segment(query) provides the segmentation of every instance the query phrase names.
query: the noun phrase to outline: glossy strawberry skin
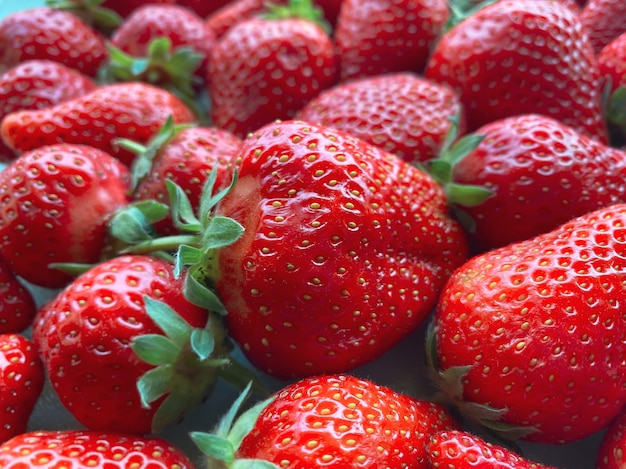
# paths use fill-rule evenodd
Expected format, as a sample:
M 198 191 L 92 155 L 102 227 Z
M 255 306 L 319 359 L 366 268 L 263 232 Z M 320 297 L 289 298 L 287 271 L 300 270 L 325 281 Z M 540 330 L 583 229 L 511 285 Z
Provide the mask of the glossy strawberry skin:
M 431 437 L 428 446 L 428 460 L 432 467 L 463 469 L 472 469 L 478 467 L 485 469 L 556 469 L 523 458 L 512 451 L 503 447 L 489 443 L 479 437 L 465 431 L 456 430 L 438 432 Z
M 622 469 L 626 463 L 626 412 L 621 412 L 610 424 L 607 428 L 602 438 L 600 446 L 598 450 L 595 469 Z
M 580 13 L 580 20 L 586 30 L 590 40 L 596 53 L 599 53 L 602 49 L 621 34 L 626 32 L 626 3 L 621 0 L 588 0 Z
M 170 114 L 176 123 L 194 122 L 193 114 L 180 99 L 163 89 L 143 83 L 131 82 L 103 86 L 81 97 L 61 103 L 47 109 L 18 111 L 10 114 L 4 118 L 0 127 L 0 134 L 6 143 L 16 151 L 23 152 L 45 145 L 61 143 L 84 144 L 96 147 L 118 158 L 126 165 L 130 165 L 135 155 L 129 151 L 117 147 L 113 140 L 117 138 L 126 138 L 145 144 L 160 129 Z
M 187 195 L 194 209 L 198 208 L 204 183 L 214 166 L 218 167 L 215 185 L 216 191 L 225 188 L 230 184 L 232 177 L 231 163 L 241 147 L 242 141 L 227 131 L 210 127 L 193 127 L 182 130 L 168 142 L 157 154 L 153 161 L 150 173 L 142 179 L 133 194 L 135 200 L 156 200 L 165 204 L 170 203 L 165 182 L 168 178 L 181 187 Z M 158 232 L 162 234 L 173 234 L 176 230 L 169 218 L 154 225 Z
M 108 55 L 104 40 L 98 33 L 76 16 L 66 11 L 45 7 L 38 7 L 15 12 L 5 17 L 0 23 L 0 70 L 13 67 L 24 61 L 32 59 L 47 59 L 60 62 L 68 67 L 90 76 L 95 76 L 99 68 Z
M 112 156 L 97 149 L 83 145 L 61 145 L 43 146 L 22 155 L 11 163 L 0 175 L 0 254 L 15 273 L 30 282 L 43 287 L 56 288 L 63 286 L 71 279 L 70 275 L 47 265 L 53 262 L 82 263 L 88 264 L 97 262 L 105 245 L 107 233 L 106 224 L 110 216 L 128 201 L 129 178 L 128 169 Z
M 220 39 L 210 55 L 207 79 L 212 105 L 211 112 L 213 124 L 229 131 L 242 138 L 266 124 L 278 119 L 290 119 L 311 99 L 336 82 L 336 66 L 334 50 L 330 38 L 319 26 L 310 21 L 292 18 L 286 19 L 273 19 L 253 18 L 237 24 Z
M 36 305 L 33 297 L 29 290 L 19 281 L 9 266 L 5 261 L 0 260 L 0 334 L 21 333 L 29 327 L 36 313 Z
M 451 125 L 450 119 L 461 114 L 460 100 L 454 91 L 450 88 L 408 73 L 399 73 L 353 80 L 347 83 L 343 83 L 321 93 L 318 97 L 311 100 L 298 114 L 298 118 L 304 121 L 332 127 L 342 130 L 398 156 L 410 162 L 422 162 L 437 157 Z M 458 132 L 463 133 L 463 121 Z
M 216 38 L 220 39 L 225 33 L 242 20 L 248 19 L 264 10 L 264 0 L 234 0 L 214 12 L 206 18 L 206 25 L 214 34 Z
M 626 201 L 626 152 L 606 146 L 549 117 L 533 114 L 516 116 L 492 122 L 477 130 L 476 134 L 485 136 L 483 141 L 454 167 L 453 180 L 458 183 L 483 186 L 491 191 L 491 196 L 478 206 L 462 208 L 474 219 L 475 227 L 472 236 L 478 249 L 486 250 L 529 238 L 551 230 L 575 217 L 612 204 Z
M 442 189 L 430 177 L 398 158 L 339 131 L 298 122 L 288 121 L 267 126 L 245 140 L 240 156 L 239 178 L 233 189 L 217 208 L 217 213 L 238 220 L 246 229 L 241 239 L 217 252 L 215 286 L 229 313 L 226 318 L 231 335 L 242 347 L 248 358 L 261 370 L 280 377 L 289 377 L 345 371 L 376 358 L 418 327 L 435 303 L 437 294 L 452 270 L 465 260 L 467 254 L 466 235 L 450 217 Z
M 125 469 L 131 467 L 148 467 L 156 469 L 195 469 L 194 464 L 182 451 L 163 439 L 159 438 L 132 436 L 121 433 L 103 433 L 85 430 L 67 430 L 63 431 L 36 431 L 18 435 L 0 446 L 0 465 L 6 469 L 20 469 L 31 467 L 32 461 L 46 461 L 47 467 L 62 467 L 68 469 L 84 469 L 90 467 L 105 467 L 109 469 Z
M 602 79 L 605 84 L 610 80 L 611 92 L 615 91 L 621 86 L 626 86 L 626 32 L 625 32 L 606 45 L 598 54 L 598 64 Z
M 304 379 L 287 386 L 276 393 L 276 398 L 262 412 L 250 433 L 244 438 L 238 452 L 239 458 L 255 458 L 270 461 L 285 468 L 316 467 L 331 467 L 339 469 L 358 467 L 388 467 L 427 468 L 425 445 L 430 435 L 440 430 L 456 428 L 456 424 L 444 408 L 434 403 L 418 400 L 367 380 L 345 375 L 326 375 Z
M 25 60 L 0 76 L 0 119 L 12 112 L 27 109 L 42 109 L 83 95 L 95 89 L 96 85 L 89 77 L 58 62 L 50 60 Z M 15 153 L 0 140 L 0 159 L 9 161 L 15 158 Z
M 340 79 L 344 81 L 360 77 L 406 71 L 420 73 L 424 71 L 430 51 L 443 29 L 448 19 L 448 6 L 446 0 L 343 0 L 334 36 L 340 61 Z
M 146 313 L 143 299 L 145 295 L 166 303 L 194 327 L 203 327 L 207 320 L 207 310 L 192 305 L 183 296 L 181 279 L 175 279 L 171 263 L 148 256 L 130 255 L 115 258 L 97 265 L 78 277 L 38 312 L 34 322 L 33 337 L 41 355 L 51 383 L 63 405 L 86 427 L 94 430 L 111 431 L 122 429 L 127 433 L 140 434 L 150 433 L 152 418 L 158 406 L 158 401 L 148 409 L 141 406 L 136 385 L 138 378 L 154 366 L 140 360 L 131 348 L 132 338 L 144 334 L 162 333 L 160 329 Z
M 45 379 L 44 368 L 31 341 L 23 336 L 16 334 L 0 334 L 0 402 L 2 402 L 2 410 L 0 414 L 0 442 L 4 442 L 17 435 L 26 431 L 27 426 L 30 415 L 42 391 Z
M 623 280 L 626 255 L 623 228 L 626 224 L 626 205 L 618 204 L 580 217 L 546 234 L 476 256 L 456 271 L 441 294 L 434 321 L 434 334 L 438 369 L 449 377 L 469 366 L 460 378 L 463 396 L 454 394 L 454 378 L 447 382 L 440 373 L 442 387 L 469 414 L 473 404 L 486 405 L 500 411 L 495 414 L 500 426 L 508 424 L 534 430 L 523 437 L 531 441 L 553 443 L 571 442 L 586 437 L 606 426 L 618 414 L 626 399 L 623 355 L 618 350 L 626 335 L 626 325 L 621 309 L 626 293 Z
M 555 1 L 501 0 L 480 10 L 448 31 L 436 45 L 424 74 L 427 78 L 448 84 L 459 93 L 466 112 L 468 131 L 473 131 L 492 121 L 519 114 L 538 113 L 552 117 L 604 143 L 609 140 L 603 118 L 597 60 L 577 14 L 567 6 Z

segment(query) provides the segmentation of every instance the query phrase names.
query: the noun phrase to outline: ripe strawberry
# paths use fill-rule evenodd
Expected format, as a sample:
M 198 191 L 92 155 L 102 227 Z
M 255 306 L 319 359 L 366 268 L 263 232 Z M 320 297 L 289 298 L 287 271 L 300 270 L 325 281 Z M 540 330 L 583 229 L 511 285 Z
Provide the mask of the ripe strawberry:
M 132 82 L 108 85 L 100 87 L 84 96 L 58 104 L 50 108 L 38 110 L 27 110 L 12 113 L 5 117 L 0 127 L 0 133 L 5 142 L 16 151 L 21 152 L 31 150 L 43 145 L 54 144 L 63 142 L 67 143 L 91 145 L 119 158 L 123 163 L 130 165 L 135 155 L 131 152 L 117 147 L 113 141 L 116 138 L 128 138 L 144 144 L 155 134 L 171 115 L 175 123 L 193 122 L 194 118 L 192 112 L 172 93 L 149 84 Z
M 340 63 L 340 77 L 342 81 L 359 77 L 404 71 L 420 73 L 424 71 L 431 50 L 449 18 L 447 0 L 343 0 L 334 36 Z
M 586 31 L 596 53 L 600 52 L 602 48 L 620 35 L 626 32 L 626 3 L 622 0 L 588 0 L 586 4 L 580 13 L 580 20 Z
M 233 416 L 241 402 L 237 402 L 220 425 L 220 433 L 216 435 L 192 433 L 192 439 L 209 455 L 209 465 L 215 458 L 220 462 L 214 467 L 231 467 L 228 463 L 234 460 L 238 467 L 255 467 L 263 461 L 274 463 L 261 467 L 276 468 L 332 467 L 339 469 L 357 467 L 429 468 L 425 446 L 430 436 L 438 431 L 454 429 L 456 424 L 446 410 L 439 405 L 394 392 L 391 388 L 378 385 L 371 381 L 347 375 L 325 375 L 303 379 L 281 389 L 269 400 L 258 404 L 247 412 L 233 425 Z M 214 447 L 229 447 L 223 454 L 215 454 Z M 249 428 L 248 434 L 229 430 L 239 427 Z M 225 443 L 219 446 L 207 444 L 216 439 Z
M 626 288 L 623 280 L 626 267 L 626 246 L 623 228 L 626 224 L 626 205 L 618 204 L 579 217 L 543 235 L 475 256 L 454 273 L 441 295 L 435 315 L 429 350 L 440 387 L 464 413 L 510 438 L 521 437 L 530 441 L 549 443 L 571 442 L 590 435 L 606 426 L 620 411 L 626 401 L 626 375 L 620 347 L 626 334 L 621 306 L 626 298 Z
M 38 7 L 15 12 L 0 20 L 0 72 L 13 67 L 24 61 L 34 59 L 46 59 L 60 62 L 68 67 L 90 76 L 95 76 L 101 64 L 108 56 L 103 38 L 85 22 L 69 12 L 45 7 Z
M 21 434 L 5 442 L 0 448 L 0 466 L 6 469 L 22 469 L 42 465 L 49 468 L 84 469 L 97 467 L 111 469 L 146 468 L 195 469 L 194 465 L 184 452 L 161 438 L 133 436 L 120 433 L 104 433 L 82 430 L 67 430 L 63 431 L 37 431 Z
M 484 139 L 455 164 L 452 170 L 452 181 L 458 184 L 481 186 L 490 191 L 490 197 L 478 205 L 462 208 L 473 220 L 472 236 L 478 249 L 486 250 L 523 240 L 551 230 L 577 216 L 619 202 L 626 202 L 626 153 L 604 145 L 551 118 L 535 114 L 510 117 L 489 123 L 475 132 Z
M 226 5 L 215 11 L 206 18 L 206 25 L 214 34 L 218 40 L 229 30 L 238 23 L 244 20 L 249 19 L 264 11 L 265 7 L 265 0 L 233 0 Z M 272 3 L 283 3 L 281 0 Z
M 451 124 L 450 118 L 461 114 L 460 101 L 457 95 L 450 88 L 408 73 L 397 73 L 364 78 L 343 83 L 321 93 L 310 101 L 298 114 L 299 119 L 309 122 L 340 129 L 398 156 L 410 162 L 424 162 L 437 156 L 449 131 Z
M 520 114 L 539 113 L 552 117 L 604 143 L 609 140 L 603 118 L 597 59 L 576 12 L 558 1 L 501 0 L 481 9 L 445 33 L 434 49 L 425 72 L 427 78 L 450 85 L 460 94 L 467 118 L 468 131 L 473 131 L 492 121 Z
M 483 469 L 556 469 L 523 458 L 510 450 L 487 442 L 481 438 L 465 431 L 455 430 L 448 430 L 434 434 L 427 445 L 428 455 L 428 460 L 432 468 L 471 469 L 479 467 Z
M 182 279 L 174 277 L 174 264 L 168 261 L 141 255 L 118 256 L 101 263 L 82 274 L 39 311 L 34 324 L 33 337 L 42 357 L 51 383 L 63 404 L 78 421 L 90 429 L 108 431 L 123 429 L 127 433 L 140 434 L 159 431 L 168 424 L 179 419 L 196 406 L 209 394 L 219 375 L 219 367 L 231 363 L 225 355 L 231 350 L 225 340 L 220 320 L 205 309 L 192 304 L 183 297 Z
M 58 62 L 47 60 L 27 60 L 10 69 L 0 76 L 0 121 L 11 112 L 27 109 L 40 109 L 52 106 L 58 103 L 79 97 L 95 89 L 96 85 L 90 78 L 75 70 L 69 68 Z M 15 153 L 0 140 L 0 159 L 9 161 L 15 158 Z
M 21 333 L 29 327 L 36 313 L 36 307 L 34 299 L 29 290 L 18 280 L 13 272 L 5 261 L 0 260 L 0 334 Z
M 336 66 L 333 45 L 327 33 L 315 21 L 291 16 L 285 18 L 281 9 L 280 17 L 259 17 L 243 21 L 232 28 L 220 39 L 210 53 L 207 79 L 212 105 L 211 112 L 214 125 L 227 130 L 241 137 L 274 120 L 291 118 L 311 99 L 336 82 Z M 308 12 L 314 12 L 312 8 L 303 7 Z M 298 0 L 292 0 L 294 6 L 298 4 Z
M 44 287 L 55 288 L 65 285 L 72 277 L 57 269 L 49 267 L 49 263 L 93 263 L 98 261 L 106 239 L 106 223 L 114 211 L 127 203 L 128 199 L 126 194 L 129 184 L 128 170 L 117 159 L 97 149 L 83 145 L 64 144 L 41 147 L 20 156 L 0 173 L 0 254 L 15 273 L 30 282 Z
M 626 463 L 626 412 L 622 411 L 609 425 L 602 439 L 597 456 L 596 469 L 620 469 L 624 467 Z
M 15 334 L 0 334 L 0 402 L 2 402 L 2 411 L 0 415 L 0 443 L 26 431 L 28 421 L 31 413 L 43 389 L 45 377 L 43 366 L 32 343 L 23 336 Z
M 225 319 L 230 332 L 252 363 L 263 371 L 281 378 L 344 371 L 373 360 L 416 329 L 435 304 L 438 293 L 451 272 L 467 258 L 465 234 L 450 216 L 442 189 L 429 176 L 400 159 L 341 131 L 299 122 L 288 121 L 268 125 L 246 139 L 240 154 L 239 176 L 232 189 L 216 207 L 216 216 L 232 218 L 244 226 L 243 236 L 234 243 L 216 250 L 209 260 L 199 258 L 194 269 L 198 281 L 213 284 L 228 313 Z M 189 256 L 185 260 L 192 265 L 195 261 Z
M 605 112 L 609 130 L 611 145 L 618 147 L 626 146 L 626 32 L 625 32 L 612 41 L 602 49 L 598 55 L 598 62 L 599 68 L 607 96 L 607 100 Z

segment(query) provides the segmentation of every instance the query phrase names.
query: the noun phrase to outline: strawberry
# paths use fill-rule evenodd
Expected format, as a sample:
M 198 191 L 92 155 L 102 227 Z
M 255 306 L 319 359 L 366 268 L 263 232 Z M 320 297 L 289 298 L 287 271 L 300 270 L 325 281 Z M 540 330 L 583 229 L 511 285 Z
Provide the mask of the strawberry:
M 428 460 L 432 468 L 470 469 L 478 467 L 485 469 L 556 469 L 551 467 L 524 459 L 512 451 L 503 447 L 489 443 L 481 438 L 465 431 L 457 430 L 440 431 L 432 436 L 427 446 L 428 452 Z
M 45 7 L 37 7 L 11 13 L 0 21 L 0 70 L 11 68 L 26 60 L 37 59 L 46 59 L 60 62 L 68 67 L 90 76 L 95 76 L 100 66 L 107 57 L 107 51 L 103 38 L 85 22 L 69 12 Z
M 301 16 L 303 10 L 318 18 L 310 4 L 310 0 L 291 0 L 289 7 L 277 8 L 264 17 L 252 18 L 237 24 L 226 33 L 212 50 L 209 59 L 207 79 L 212 104 L 211 113 L 214 125 L 227 130 L 241 137 L 276 119 L 289 119 L 311 99 L 321 91 L 333 85 L 336 80 L 336 66 L 333 45 L 327 33 L 315 21 L 292 16 L 290 7 Z
M 34 299 L 31 293 L 17 278 L 6 262 L 0 260 L 0 334 L 21 333 L 29 327 L 36 313 L 36 307 Z
M 622 0 L 588 0 L 586 4 L 580 13 L 580 20 L 586 31 L 596 53 L 600 52 L 602 48 L 620 35 L 626 32 L 626 3 Z
M 25 432 L 30 415 L 43 389 L 45 377 L 43 366 L 31 341 L 18 334 L 0 334 L 0 402 L 2 402 L 2 412 L 0 416 L 0 442 L 3 442 L 21 433 Z
M 72 277 L 48 265 L 51 263 L 92 263 L 98 261 L 105 244 L 107 234 L 106 223 L 113 212 L 127 203 L 128 199 L 129 176 L 127 168 L 115 158 L 100 150 L 84 145 L 62 144 L 42 147 L 17 157 L 0 175 L 0 254 L 15 273 L 30 282 L 44 287 L 55 288 L 64 286 Z
M 57 62 L 49 60 L 27 60 L 10 69 L 0 76 L 0 119 L 12 112 L 27 109 L 39 109 L 46 108 L 67 100 L 79 97 L 95 89 L 96 85 L 90 78 Z M 14 159 L 15 153 L 0 141 L 0 158 L 8 161 Z
M 102 86 L 84 96 L 67 101 L 46 109 L 18 111 L 10 114 L 4 118 L 0 127 L 0 133 L 5 142 L 16 151 L 22 152 L 31 150 L 43 145 L 61 143 L 84 144 L 96 147 L 120 159 L 123 163 L 130 165 L 135 155 L 131 152 L 117 147 L 113 141 L 116 138 L 128 138 L 145 144 L 161 127 L 170 115 L 176 123 L 185 123 L 194 121 L 193 114 L 181 100 L 168 91 L 145 83 L 132 82 Z
M 501 0 L 481 9 L 446 32 L 436 46 L 429 60 L 425 73 L 426 78 L 451 85 L 459 94 L 466 113 L 468 131 L 474 131 L 489 122 L 520 114 L 540 113 L 554 118 L 604 143 L 609 140 L 603 118 L 598 66 L 595 54 L 577 14 L 569 7 L 556 1 Z
M 243 226 L 243 236 L 207 255 L 202 243 L 198 252 L 182 251 L 196 281 L 216 290 L 228 313 L 225 319 L 233 339 L 240 344 L 248 359 L 262 371 L 281 378 L 345 371 L 375 359 L 417 328 L 435 304 L 437 295 L 451 272 L 463 262 L 468 254 L 465 235 L 449 214 L 443 191 L 429 176 L 399 158 L 338 130 L 293 121 L 267 125 L 246 139 L 239 154 L 239 175 L 228 194 L 217 204 L 215 214 L 219 219 L 230 218 Z
M 85 469 L 97 467 L 111 469 L 148 468 L 195 469 L 195 466 L 183 451 L 161 438 L 132 436 L 121 433 L 106 433 L 84 430 L 65 430 L 63 431 L 35 431 L 19 435 L 5 442 L 0 447 L 0 465 L 5 469 L 22 469 L 36 465 L 43 465 L 48 468 Z
M 452 167 L 452 181 L 459 185 L 482 186 L 490 192 L 490 197 L 481 203 L 470 207 L 462 207 L 463 200 L 452 200 L 460 203 L 462 209 L 472 220 L 472 237 L 478 250 L 486 250 L 523 240 L 551 230 L 577 216 L 619 202 L 626 202 L 626 153 L 604 145 L 551 118 L 537 114 L 510 117 L 489 123 L 475 131 L 483 139 Z
M 448 6 L 446 0 L 343 0 L 334 36 L 340 63 L 340 76 L 342 81 L 359 77 L 405 71 L 420 73 L 424 71 L 430 51 L 443 29 L 448 19 Z
M 234 0 L 215 11 L 206 18 L 206 25 L 213 33 L 217 39 L 220 39 L 228 30 L 241 21 L 251 18 L 265 10 L 265 0 Z M 282 0 L 271 3 L 283 3 Z
M 605 89 L 607 101 L 605 112 L 610 134 L 610 140 L 612 145 L 617 147 L 626 146 L 626 31 L 604 47 L 598 55 L 598 62 Z
M 622 469 L 626 463 L 626 412 L 622 411 L 610 424 L 602 437 L 601 443 L 598 449 L 596 464 L 596 469 Z
M 159 431 L 167 425 L 179 419 L 196 406 L 209 394 L 221 372 L 218 368 L 231 364 L 226 355 L 231 349 L 225 341 L 220 319 L 203 308 L 193 305 L 183 297 L 182 279 L 175 277 L 173 263 L 150 256 L 128 255 L 114 258 L 94 266 L 78 277 L 38 312 L 33 329 L 33 337 L 42 357 L 51 383 L 63 404 L 78 421 L 90 429 L 108 431 L 123 429 L 126 433 L 141 434 Z
M 290 468 L 334 467 L 339 469 L 357 467 L 429 468 L 425 446 L 430 436 L 438 431 L 456 428 L 456 424 L 446 410 L 439 405 L 401 394 L 368 380 L 346 375 L 325 375 L 302 379 L 279 390 L 271 398 L 256 405 L 245 413 L 233 424 L 233 419 L 240 402 L 237 402 L 218 427 L 218 435 L 209 435 L 197 432 L 192 433 L 192 438 L 209 457 L 209 467 L 243 467 Z M 214 452 L 216 448 L 229 448 L 221 454 Z M 214 459 L 218 461 L 215 466 L 210 466 Z M 219 447 L 214 440 L 224 442 Z M 249 432 L 236 431 L 242 428 Z
M 298 118 L 309 122 L 337 128 L 393 153 L 410 162 L 424 162 L 437 156 L 442 147 L 451 125 L 450 118 L 461 114 L 460 100 L 456 94 L 447 86 L 407 73 L 396 73 L 363 78 L 340 84 L 321 93 L 318 97 L 314 98 L 298 113 Z
M 625 335 L 622 305 L 626 297 L 624 278 L 626 252 L 623 228 L 626 224 L 626 204 L 617 204 L 581 216 L 547 233 L 475 256 L 454 273 L 440 296 L 428 347 L 431 365 L 441 390 L 468 416 L 509 438 L 521 437 L 532 442 L 561 443 L 576 441 L 602 429 L 620 412 L 626 400 L 624 362 L 620 347 Z

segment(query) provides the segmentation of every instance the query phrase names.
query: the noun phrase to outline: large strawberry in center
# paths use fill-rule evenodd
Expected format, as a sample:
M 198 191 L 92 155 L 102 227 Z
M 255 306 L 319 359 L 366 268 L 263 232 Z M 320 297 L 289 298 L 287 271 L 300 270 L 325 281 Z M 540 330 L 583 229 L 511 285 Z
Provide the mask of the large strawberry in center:
M 240 156 L 239 177 L 231 192 L 217 205 L 217 215 L 233 218 L 244 226 L 243 237 L 215 253 L 212 278 L 216 289 L 228 312 L 226 319 L 231 333 L 251 362 L 264 371 L 281 378 L 344 371 L 372 360 L 415 330 L 434 305 L 439 292 L 452 270 L 464 261 L 468 253 L 464 234 L 449 214 L 443 191 L 429 176 L 398 158 L 337 130 L 294 121 L 267 125 L 246 139 Z

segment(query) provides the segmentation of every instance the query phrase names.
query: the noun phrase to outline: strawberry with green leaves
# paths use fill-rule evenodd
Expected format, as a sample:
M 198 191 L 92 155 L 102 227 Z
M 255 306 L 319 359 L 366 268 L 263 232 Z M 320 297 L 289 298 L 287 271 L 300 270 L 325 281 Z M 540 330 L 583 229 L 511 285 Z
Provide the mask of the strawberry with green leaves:
M 36 305 L 32 294 L 18 279 L 6 262 L 0 259 L 0 334 L 20 333 L 26 330 L 30 325 L 36 313 Z
M 229 218 L 234 242 L 211 249 L 202 242 L 203 228 L 198 229 L 199 242 L 190 242 L 178 252 L 182 263 L 191 265 L 188 282 L 214 289 L 224 306 L 229 332 L 255 367 L 280 378 L 346 371 L 377 358 L 415 330 L 435 305 L 438 294 L 452 271 L 465 261 L 468 251 L 465 233 L 450 215 L 443 190 L 431 177 L 397 157 L 338 130 L 294 120 L 267 125 L 244 140 L 238 159 L 238 177 L 227 195 L 217 203 L 213 216 L 223 227 Z M 205 209 L 197 219 L 207 220 Z M 231 228 L 219 232 L 224 239 Z
M 189 123 L 195 120 L 193 113 L 180 99 L 168 91 L 146 83 L 130 82 L 102 86 L 82 96 L 45 109 L 16 111 L 5 117 L 0 126 L 0 134 L 5 143 L 17 152 L 25 152 L 41 146 L 60 143 L 83 144 L 98 148 L 118 158 L 127 165 L 131 164 L 136 154 L 118 147 L 113 140 L 120 138 L 131 139 L 140 143 L 146 143 L 156 134 L 166 121 L 171 116 L 175 123 Z
M 103 37 L 78 17 L 69 12 L 46 7 L 38 7 L 14 12 L 8 15 L 0 21 L 0 72 L 13 67 L 26 60 L 44 59 L 56 61 L 89 76 L 95 76 L 100 66 L 106 59 L 108 55 Z
M 626 298 L 624 275 L 626 268 L 626 204 L 618 204 L 586 214 L 542 235 L 475 256 L 454 272 L 440 296 L 428 345 L 430 362 L 440 389 L 465 415 L 507 438 L 523 438 L 529 441 L 548 443 L 564 443 L 580 440 L 604 428 L 620 411 L 626 401 L 626 376 L 621 348 L 626 332 L 622 305 Z
M 192 438 L 207 455 L 209 468 L 247 468 L 260 467 L 270 469 L 329 467 L 340 469 L 385 467 L 421 469 L 429 468 L 425 446 L 430 436 L 438 431 L 456 429 L 456 423 L 442 406 L 401 394 L 368 380 L 340 374 L 316 376 L 302 379 L 279 390 L 270 398 L 251 407 L 235 421 L 235 416 L 242 403 L 243 394 L 219 424 L 215 434 L 191 433 Z
M 249 381 L 250 373 L 245 373 L 228 357 L 231 347 L 225 336 L 220 317 L 201 307 L 191 304 L 183 295 L 182 279 L 175 277 L 173 262 L 150 256 L 129 255 L 116 257 L 92 267 L 77 278 L 40 310 L 34 322 L 33 336 L 46 368 L 51 383 L 61 402 L 79 422 L 91 429 L 106 431 L 123 430 L 128 433 L 141 434 L 160 431 L 166 426 L 181 419 L 207 397 L 220 376 L 232 376 L 245 382 Z
M 343 0 L 338 18 L 334 36 L 340 63 L 340 79 L 344 81 L 356 78 L 404 71 L 422 73 L 425 69 L 430 52 L 444 28 L 449 16 L 447 0 Z
M 0 173 L 0 255 L 15 273 L 31 283 L 48 288 L 58 288 L 68 283 L 72 276 L 53 267 L 50 263 L 80 263 L 89 264 L 99 261 L 107 239 L 107 222 L 116 210 L 128 204 L 129 170 L 115 158 L 100 150 L 85 145 L 61 144 L 45 146 L 23 154 L 15 160 Z
M 606 103 L 605 112 L 610 135 L 610 140 L 612 145 L 618 147 L 626 145 L 626 32 L 625 32 L 606 45 L 598 54 L 598 64 L 604 86 Z
M 313 123 L 340 129 L 398 156 L 410 162 L 424 162 L 436 157 L 442 148 L 452 123 L 451 118 L 462 114 L 460 100 L 454 91 L 446 85 L 439 84 L 409 73 L 391 73 L 382 75 L 353 80 L 336 86 L 321 93 L 318 97 L 314 98 L 298 113 L 298 119 Z M 463 121 L 457 131 L 463 134 Z
M 319 24 L 321 13 L 312 6 L 310 0 L 290 0 L 289 6 L 275 6 L 262 16 L 251 18 L 236 24 L 218 42 L 210 53 L 207 77 L 208 89 L 212 104 L 211 111 L 212 121 L 215 126 L 225 129 L 241 137 L 275 120 L 293 118 L 297 111 L 323 90 L 336 83 L 336 62 L 333 44 L 327 33 Z
M 437 43 L 429 59 L 425 74 L 426 78 L 449 85 L 459 93 L 467 119 L 468 131 L 473 131 L 490 122 L 519 114 L 540 113 L 556 119 L 604 143 L 608 141 L 607 129 L 604 122 L 598 66 L 594 51 L 577 14 L 569 7 L 558 1 L 501 0 L 482 8 L 447 31 Z
M 6 469 L 22 469 L 38 466 L 52 468 L 77 469 L 88 469 L 96 467 L 111 469 L 145 468 L 164 469 L 195 469 L 195 465 L 184 452 L 162 438 L 133 436 L 122 433 L 107 433 L 84 430 L 65 430 L 63 431 L 34 431 L 18 435 L 0 445 L 0 466 Z
M 44 368 L 31 341 L 23 336 L 16 334 L 0 334 L 0 400 L 2 404 L 0 414 L 0 444 L 26 431 L 28 421 L 36 403 L 43 389 L 45 379 Z

